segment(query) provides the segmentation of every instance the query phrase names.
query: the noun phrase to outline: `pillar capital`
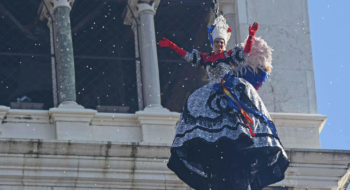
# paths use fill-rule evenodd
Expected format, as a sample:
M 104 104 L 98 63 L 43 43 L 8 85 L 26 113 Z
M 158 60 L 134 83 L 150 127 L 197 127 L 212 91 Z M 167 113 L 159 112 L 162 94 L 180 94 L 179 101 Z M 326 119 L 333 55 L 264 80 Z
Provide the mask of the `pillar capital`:
M 74 1 L 75 0 L 43 0 L 40 5 L 39 10 L 40 14 L 40 18 L 41 20 L 48 19 L 49 17 L 49 15 L 53 15 L 54 11 L 59 7 L 67 7 L 70 9 L 72 8 Z
M 145 13 L 150 13 L 154 15 L 155 14 L 155 10 L 153 2 L 152 4 L 146 3 L 138 3 L 137 5 L 138 11 L 138 15 L 141 15 Z
M 126 8 L 126 14 L 124 20 L 124 24 L 128 25 L 132 25 L 135 19 L 139 19 L 140 14 L 141 12 L 150 11 L 153 15 L 155 14 L 160 2 L 160 0 L 142 0 L 144 1 L 136 0 L 130 0 L 128 1 L 128 5 Z
M 74 1 L 75 0 L 44 0 L 45 5 L 46 3 L 47 8 L 52 9 L 53 12 L 57 7 L 67 7 L 71 9 L 73 5 Z

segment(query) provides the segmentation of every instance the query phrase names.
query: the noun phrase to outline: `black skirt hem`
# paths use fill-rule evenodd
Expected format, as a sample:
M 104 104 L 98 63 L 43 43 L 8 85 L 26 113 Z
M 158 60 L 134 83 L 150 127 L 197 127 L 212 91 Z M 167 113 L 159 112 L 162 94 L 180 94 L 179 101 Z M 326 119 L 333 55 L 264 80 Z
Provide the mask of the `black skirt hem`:
M 289 162 L 282 147 L 275 146 L 255 147 L 249 147 L 253 144 L 252 137 L 242 134 L 235 140 L 223 137 L 214 142 L 208 142 L 201 138 L 195 138 L 185 142 L 181 147 L 171 147 L 171 156 L 167 165 L 178 177 L 192 188 L 200 190 L 212 189 L 213 190 L 218 189 L 222 190 L 245 189 L 249 187 L 253 190 L 259 190 L 269 185 L 284 179 L 284 173 L 288 166 Z

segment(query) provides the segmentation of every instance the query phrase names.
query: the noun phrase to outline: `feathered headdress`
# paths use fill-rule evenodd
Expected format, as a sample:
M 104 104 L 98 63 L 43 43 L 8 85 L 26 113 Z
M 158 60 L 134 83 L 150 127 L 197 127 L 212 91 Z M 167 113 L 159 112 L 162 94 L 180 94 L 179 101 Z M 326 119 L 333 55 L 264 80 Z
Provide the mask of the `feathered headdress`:
M 225 40 L 225 42 L 226 46 L 230 38 L 232 30 L 228 25 L 226 22 L 226 19 L 221 15 L 215 19 L 214 24 L 209 27 L 208 32 L 209 42 L 210 40 L 211 45 L 213 45 L 213 40 L 217 38 L 221 38 Z

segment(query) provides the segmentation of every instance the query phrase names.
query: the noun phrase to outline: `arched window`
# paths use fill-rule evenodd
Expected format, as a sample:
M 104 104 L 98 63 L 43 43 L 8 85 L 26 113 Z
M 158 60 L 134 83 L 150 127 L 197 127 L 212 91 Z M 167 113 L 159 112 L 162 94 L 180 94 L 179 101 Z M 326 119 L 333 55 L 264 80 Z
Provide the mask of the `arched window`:
M 72 10 L 71 17 L 75 64 L 76 78 L 76 87 L 77 103 L 82 105 L 87 108 L 97 109 L 98 111 L 109 112 L 135 112 L 138 108 L 137 100 L 136 81 L 134 34 L 130 26 L 124 25 L 124 11 L 127 5 L 127 1 L 91 0 L 93 1 L 76 1 Z
M 49 29 L 45 22 L 41 22 L 37 12 L 40 2 L 32 0 L 24 1 L 13 1 L 8 0 L 0 2 L 0 105 L 10 106 L 11 108 L 34 109 L 47 109 L 53 106 L 52 91 L 50 55 L 50 46 Z

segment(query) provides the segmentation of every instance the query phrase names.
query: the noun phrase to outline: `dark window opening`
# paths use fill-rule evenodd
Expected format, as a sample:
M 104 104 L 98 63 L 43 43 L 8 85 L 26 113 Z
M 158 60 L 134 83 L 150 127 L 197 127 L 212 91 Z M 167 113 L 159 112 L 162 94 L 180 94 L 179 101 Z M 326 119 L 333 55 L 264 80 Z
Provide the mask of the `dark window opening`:
M 211 47 L 209 43 L 207 34 L 208 24 L 213 18 L 213 13 L 211 9 L 211 5 L 212 1 L 208 0 L 170 0 L 166 1 L 161 1 L 155 17 L 156 27 L 156 37 L 158 41 L 164 36 L 186 50 L 190 52 L 194 49 L 205 52 L 211 52 Z M 208 80 L 204 69 L 194 67 L 190 64 L 185 62 L 174 52 L 167 48 L 157 47 L 160 72 L 160 77 L 162 105 L 172 111 L 181 111 L 184 104 L 188 96 L 196 89 L 205 84 Z
M 123 24 L 127 0 L 90 0 L 88 1 L 75 1 L 71 13 L 71 23 L 75 63 L 77 102 L 85 107 L 110 112 L 137 112 L 137 95 L 136 84 L 134 36 L 131 27 Z M 16 1 L 6 0 L 0 2 L 0 105 L 11 106 L 12 108 L 45 109 L 53 108 L 53 97 L 50 49 L 50 33 L 46 21 L 39 21 L 38 11 L 41 0 Z
M 52 95 L 52 86 L 50 54 L 50 46 L 49 29 L 45 22 L 41 22 L 37 13 L 41 0 L 36 0 L 16 1 L 6 0 L 0 2 L 0 105 L 10 106 L 13 108 L 40 109 L 47 109 L 53 106 Z
M 136 80 L 134 34 L 130 26 L 124 25 L 124 13 L 127 1 L 108 1 L 95 0 L 91 1 L 76 1 L 72 10 L 71 16 L 75 63 L 76 81 L 76 88 L 77 102 L 87 108 L 91 108 L 106 112 L 135 112 L 138 108 Z

